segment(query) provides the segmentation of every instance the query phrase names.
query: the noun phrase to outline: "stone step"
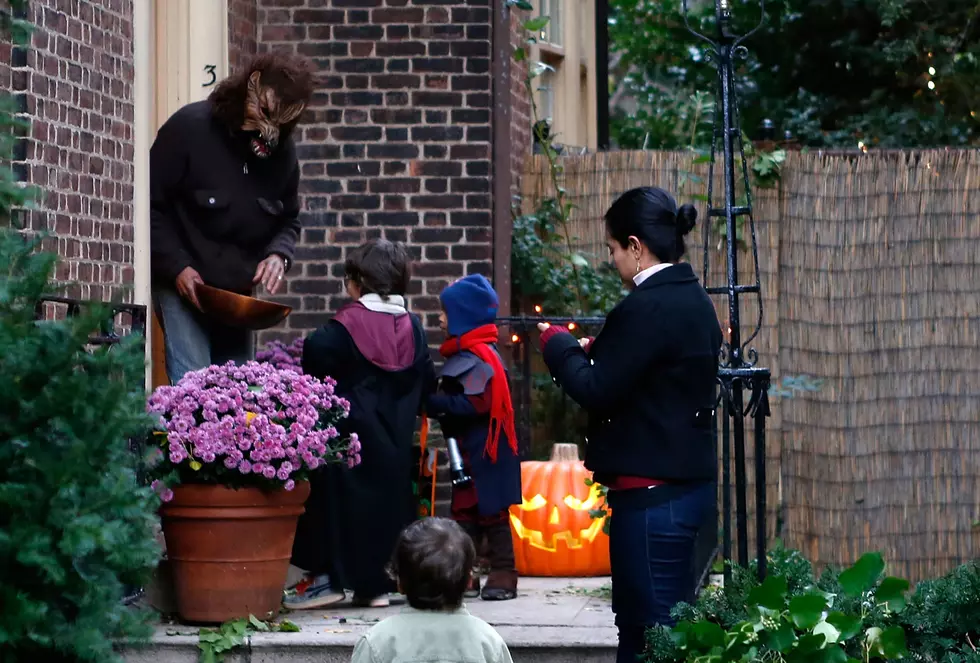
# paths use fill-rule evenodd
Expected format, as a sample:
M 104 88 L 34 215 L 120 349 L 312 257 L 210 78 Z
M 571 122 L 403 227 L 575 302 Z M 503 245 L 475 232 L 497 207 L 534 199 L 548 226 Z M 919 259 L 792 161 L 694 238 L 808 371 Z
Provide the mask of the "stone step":
M 520 663 L 609 663 L 615 659 L 616 647 L 615 630 L 600 634 L 590 633 L 583 637 L 576 628 L 547 627 L 497 627 L 498 631 L 508 644 L 513 661 Z M 225 658 L 226 663 L 348 663 L 358 636 L 331 639 L 297 633 L 284 634 L 259 634 L 251 637 L 247 646 Z M 149 647 L 127 650 L 124 654 L 125 663 L 198 663 L 199 650 L 195 636 L 172 636 L 165 640 L 155 640 Z
M 608 578 L 521 578 L 520 595 L 516 600 L 504 602 L 466 601 L 468 611 L 494 626 L 508 644 L 515 663 L 607 663 L 614 660 L 617 636 L 607 595 Z M 302 629 L 295 633 L 258 633 L 250 637 L 247 647 L 225 659 L 229 663 L 337 663 L 349 661 L 354 646 L 361 635 L 377 622 L 401 610 L 397 605 L 381 609 L 359 609 L 344 604 L 331 610 L 291 612 L 287 617 Z M 126 650 L 123 657 L 127 663 L 198 663 L 197 628 L 162 623 L 157 627 L 151 644 L 143 648 Z

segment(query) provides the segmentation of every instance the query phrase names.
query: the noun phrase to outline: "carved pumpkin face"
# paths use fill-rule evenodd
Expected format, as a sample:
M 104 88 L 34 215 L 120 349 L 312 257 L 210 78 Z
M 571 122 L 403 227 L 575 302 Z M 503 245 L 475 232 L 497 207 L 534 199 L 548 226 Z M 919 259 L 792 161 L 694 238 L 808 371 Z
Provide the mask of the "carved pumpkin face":
M 522 463 L 522 504 L 510 507 L 510 518 L 517 570 L 521 575 L 563 577 L 608 575 L 610 571 L 608 536 L 602 531 L 604 519 L 592 519 L 589 513 L 600 501 L 598 485 L 586 486 L 585 480 L 591 476 L 577 456 L 576 445 L 556 445 L 551 461 L 529 461 Z

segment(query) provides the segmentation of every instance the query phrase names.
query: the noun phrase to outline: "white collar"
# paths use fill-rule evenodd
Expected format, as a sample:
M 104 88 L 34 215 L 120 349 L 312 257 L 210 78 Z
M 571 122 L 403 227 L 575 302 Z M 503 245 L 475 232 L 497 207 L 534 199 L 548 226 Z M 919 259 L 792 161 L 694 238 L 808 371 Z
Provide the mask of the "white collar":
M 673 266 L 673 263 L 660 263 L 639 272 L 633 277 L 634 284 L 638 286 L 646 280 L 658 272 L 669 267 Z
M 370 293 L 360 297 L 359 302 L 366 308 L 371 311 L 396 315 L 407 313 L 404 296 L 398 295 L 390 295 L 384 298 L 377 294 Z

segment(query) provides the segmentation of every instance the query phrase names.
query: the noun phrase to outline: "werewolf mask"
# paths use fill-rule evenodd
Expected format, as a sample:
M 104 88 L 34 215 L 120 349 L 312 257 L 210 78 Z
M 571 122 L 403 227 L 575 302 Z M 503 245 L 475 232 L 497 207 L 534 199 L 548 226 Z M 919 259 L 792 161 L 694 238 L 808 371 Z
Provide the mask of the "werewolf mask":
M 243 69 L 221 81 L 209 97 L 214 116 L 225 124 L 232 133 L 248 143 L 248 150 L 258 158 L 268 158 L 289 136 L 312 98 L 315 82 L 315 66 L 311 60 L 288 52 L 268 52 L 256 55 Z
M 261 71 L 254 71 L 249 75 L 242 130 L 249 135 L 250 147 L 254 155 L 260 158 L 267 158 L 278 146 L 281 134 L 287 134 L 307 105 L 303 100 L 290 103 L 283 103 L 273 86 L 262 86 Z

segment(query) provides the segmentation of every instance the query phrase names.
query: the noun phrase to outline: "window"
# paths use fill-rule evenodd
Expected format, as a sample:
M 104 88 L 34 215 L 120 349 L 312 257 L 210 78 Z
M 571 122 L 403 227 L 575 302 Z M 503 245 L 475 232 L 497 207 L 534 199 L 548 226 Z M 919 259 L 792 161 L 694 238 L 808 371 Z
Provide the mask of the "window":
M 557 143 L 595 149 L 596 131 L 594 125 L 596 116 L 595 69 L 595 0 L 532 0 L 536 15 L 550 18 L 548 23 L 535 38 L 537 42 L 529 54 L 530 60 L 547 65 L 553 69 L 542 72 L 533 82 L 533 92 L 539 119 L 549 119 Z
M 562 2 L 566 0 L 540 0 L 540 15 L 550 17 L 550 20 L 540 36 L 541 40 L 547 43 L 557 46 L 562 46 L 563 38 Z
M 554 105 L 555 93 L 554 89 L 555 77 L 556 72 L 549 69 L 543 72 L 537 79 L 538 83 L 539 101 L 539 115 L 541 119 L 554 119 Z

